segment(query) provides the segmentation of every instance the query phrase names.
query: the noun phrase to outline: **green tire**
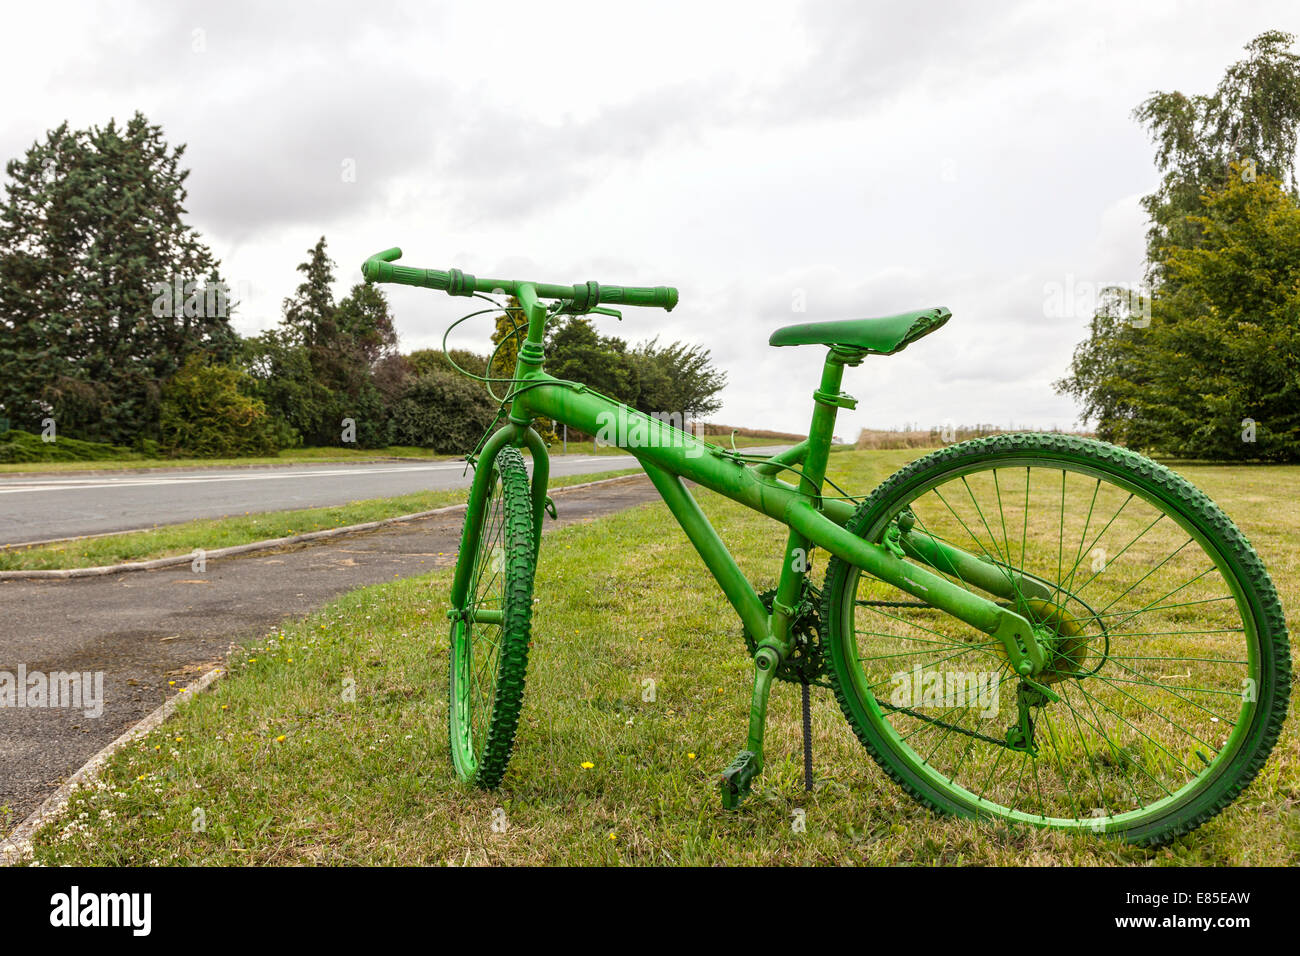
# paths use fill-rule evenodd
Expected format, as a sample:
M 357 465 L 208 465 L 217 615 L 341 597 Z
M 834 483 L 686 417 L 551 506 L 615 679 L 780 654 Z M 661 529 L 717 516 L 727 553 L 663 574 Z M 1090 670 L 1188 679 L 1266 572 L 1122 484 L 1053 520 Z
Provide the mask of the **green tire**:
M 1282 608 L 1265 568 L 1244 535 L 1210 499 L 1173 471 L 1120 447 L 1066 435 L 1024 434 L 982 438 L 941 449 L 900 469 L 863 501 L 846 528 L 877 543 L 893 527 L 943 526 L 931 538 L 952 540 L 1013 576 L 1052 589 L 1035 622 L 1061 660 L 1048 677 L 1059 701 L 1051 702 L 1002 666 L 995 640 L 838 559 L 829 561 L 822 609 L 835 695 L 861 743 L 885 772 L 921 803 L 942 813 L 1112 835 L 1143 845 L 1159 845 L 1197 828 L 1229 805 L 1257 775 L 1278 738 L 1289 704 L 1291 661 Z M 1003 699 L 981 711 L 947 689 L 977 686 L 928 676 L 978 656 L 1004 689 Z M 1029 716 L 1031 752 L 1014 733 Z M 1016 725 L 1004 697 L 1016 682 Z M 931 702 L 915 689 L 936 688 Z M 1133 528 L 1136 542 L 1117 549 Z
M 529 477 L 520 450 L 510 447 L 499 452 L 494 463 L 494 479 L 481 509 L 482 521 L 477 539 L 459 553 L 458 562 L 468 562 L 472 572 L 465 607 L 456 608 L 450 632 L 449 733 L 452 762 L 459 778 L 488 790 L 500 785 L 512 753 L 523 698 L 530 635 L 536 551 Z

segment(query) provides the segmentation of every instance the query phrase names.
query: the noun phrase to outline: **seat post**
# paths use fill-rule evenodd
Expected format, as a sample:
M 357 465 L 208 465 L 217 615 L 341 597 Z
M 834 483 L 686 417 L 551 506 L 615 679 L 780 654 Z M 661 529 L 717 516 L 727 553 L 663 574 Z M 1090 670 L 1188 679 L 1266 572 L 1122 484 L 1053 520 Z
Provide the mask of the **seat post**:
M 857 365 L 862 361 L 866 351 L 844 346 L 832 346 L 825 363 L 819 388 L 814 392 L 815 403 L 804 460 L 800 469 L 800 489 L 812 498 L 816 508 L 821 509 L 821 492 L 838 410 L 842 406 L 852 408 L 856 401 L 840 391 L 845 364 Z M 790 627 L 799 605 L 807 576 L 811 568 L 811 541 L 792 527 L 788 535 L 785 558 L 772 605 L 772 638 L 780 647 L 783 660 L 791 652 L 793 640 Z
M 858 365 L 866 354 L 858 349 L 833 345 L 826 358 L 819 387 L 814 393 L 815 404 L 809 430 L 809 450 L 802 467 L 801 490 L 812 495 L 820 495 L 839 407 L 855 408 L 857 401 L 840 390 L 845 365 Z

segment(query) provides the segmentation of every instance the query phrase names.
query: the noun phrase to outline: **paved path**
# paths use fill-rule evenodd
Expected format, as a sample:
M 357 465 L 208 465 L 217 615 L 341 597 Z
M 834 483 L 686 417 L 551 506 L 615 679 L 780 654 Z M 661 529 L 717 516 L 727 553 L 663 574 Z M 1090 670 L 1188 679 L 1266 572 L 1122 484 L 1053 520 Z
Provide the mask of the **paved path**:
M 223 659 L 231 643 L 262 636 L 284 618 L 300 616 L 357 587 L 417 575 L 453 563 L 463 514 L 454 512 L 384 530 L 332 539 L 327 543 L 212 562 L 201 575 L 187 567 L 64 581 L 0 582 L 0 672 L 104 671 L 104 713 L 95 720 L 79 710 L 0 707 L 0 836 L 9 831 L 93 754 L 160 704 L 169 695 L 168 681 L 193 679 Z M 588 520 L 658 498 L 644 476 L 572 492 L 555 491 L 560 525 Z
M 472 477 L 463 461 L 411 462 L 390 461 L 381 463 L 278 466 L 239 469 L 132 472 L 91 475 L 0 475 L 0 545 L 128 530 L 229 515 L 339 505 L 353 501 L 425 491 L 467 488 Z M 573 455 L 551 457 L 552 475 L 593 474 L 636 467 L 635 459 L 627 455 Z M 788 446 L 744 449 L 747 453 L 771 454 Z

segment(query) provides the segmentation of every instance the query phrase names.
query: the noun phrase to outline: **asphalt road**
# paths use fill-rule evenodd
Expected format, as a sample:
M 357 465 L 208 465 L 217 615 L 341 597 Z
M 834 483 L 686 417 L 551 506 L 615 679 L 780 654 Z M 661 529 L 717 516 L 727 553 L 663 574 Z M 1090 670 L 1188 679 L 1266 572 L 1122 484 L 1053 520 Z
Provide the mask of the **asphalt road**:
M 69 707 L 0 707 L 0 839 L 96 752 L 190 681 L 222 661 L 232 643 L 260 637 L 286 618 L 300 616 L 357 587 L 425 573 L 454 563 L 464 513 L 459 510 L 369 533 L 350 535 L 311 545 L 213 561 L 199 574 L 188 566 L 83 579 L 0 582 L 0 671 L 11 675 L 76 671 L 103 674 L 102 714 Z M 642 476 L 599 486 L 555 492 L 559 525 L 588 521 L 659 497 Z M 430 592 L 431 620 L 442 620 L 445 594 Z M 445 641 L 445 622 L 429 631 L 429 641 Z
M 17 474 L 0 476 L 0 545 L 140 529 L 192 520 L 242 514 L 339 505 L 358 500 L 400 495 L 420 491 L 465 488 L 473 478 L 463 461 L 415 462 L 392 461 L 369 464 L 292 465 L 246 468 L 76 474 Z M 552 456 L 551 474 L 561 475 L 597 473 L 636 467 L 636 460 L 630 455 Z M 771 454 L 788 446 L 743 449 L 747 452 Z

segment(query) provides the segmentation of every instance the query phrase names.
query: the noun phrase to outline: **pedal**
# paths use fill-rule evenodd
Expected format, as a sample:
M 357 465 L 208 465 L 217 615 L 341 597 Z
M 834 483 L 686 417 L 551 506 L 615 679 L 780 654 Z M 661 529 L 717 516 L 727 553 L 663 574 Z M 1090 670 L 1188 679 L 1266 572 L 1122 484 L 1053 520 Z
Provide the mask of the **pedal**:
M 724 809 L 736 809 L 750 792 L 752 782 L 761 769 L 759 758 L 753 751 L 743 750 L 722 773 L 719 781 Z

